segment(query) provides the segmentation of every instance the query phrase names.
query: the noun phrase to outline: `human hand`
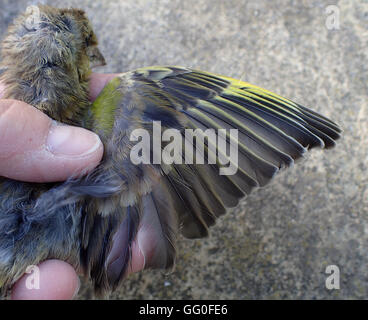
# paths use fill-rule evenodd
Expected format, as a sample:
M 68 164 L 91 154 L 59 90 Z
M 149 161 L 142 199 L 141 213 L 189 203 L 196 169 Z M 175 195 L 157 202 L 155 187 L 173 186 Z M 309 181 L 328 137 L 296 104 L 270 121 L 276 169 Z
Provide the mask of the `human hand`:
M 103 146 L 97 135 L 85 129 L 63 125 L 59 125 L 40 111 L 33 107 L 21 101 L 9 99 L 1 99 L 2 94 L 5 88 L 0 83 L 0 176 L 23 181 L 34 182 L 49 182 L 62 181 L 73 175 L 91 170 L 99 164 L 103 154 Z M 12 299 L 72 299 L 79 290 L 79 280 L 76 272 L 67 262 L 56 260 L 48 260 L 39 264 L 40 278 L 40 286 L 38 290 L 26 288 L 27 273 L 14 285 L 11 295 Z M 143 234 L 139 233 L 137 239 L 132 248 L 132 263 L 127 273 L 138 271 L 144 269 L 144 258 L 137 243 L 145 243 Z M 90 84 L 90 99 L 93 101 L 109 80 L 117 75 L 111 74 L 92 74 Z

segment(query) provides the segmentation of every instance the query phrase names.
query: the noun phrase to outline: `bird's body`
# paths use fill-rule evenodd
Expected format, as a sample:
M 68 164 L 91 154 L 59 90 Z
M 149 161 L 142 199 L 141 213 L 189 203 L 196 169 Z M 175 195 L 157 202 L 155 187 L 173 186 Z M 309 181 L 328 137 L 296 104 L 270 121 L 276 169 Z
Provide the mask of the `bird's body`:
M 98 292 L 113 289 L 121 282 L 130 260 L 130 248 L 139 228 L 149 228 L 154 231 L 154 240 L 150 252 L 143 252 L 147 257 L 145 267 L 171 268 L 175 260 L 175 241 L 179 232 L 189 238 L 204 237 L 215 220 L 256 187 L 266 185 L 280 168 L 289 166 L 307 150 L 314 147 L 333 147 L 341 129 L 330 120 L 287 99 L 245 82 L 201 71 L 179 67 L 149 67 L 122 74 L 108 83 L 92 106 L 88 101 L 89 51 L 93 48 L 96 56 L 97 42 L 85 16 L 79 11 L 57 9 L 42 6 L 33 8 L 38 14 L 36 27 L 24 31 L 22 26 L 33 13 L 27 13 L 18 20 L 3 44 L 3 63 L 5 70 L 2 80 L 7 86 L 6 97 L 22 100 L 38 108 L 56 120 L 85 127 L 99 134 L 105 148 L 103 160 L 96 170 L 84 177 L 57 184 L 39 184 L 19 182 L 0 178 L 0 285 L 5 291 L 22 275 L 28 265 L 50 258 L 63 259 L 82 269 L 92 278 Z M 159 122 L 162 129 L 176 129 L 183 138 L 186 129 L 237 129 L 238 135 L 237 171 L 230 175 L 220 175 L 218 170 L 224 166 L 221 162 L 197 164 L 194 156 L 194 163 L 154 163 L 155 152 L 161 152 L 170 142 L 166 141 L 158 148 L 153 139 L 153 122 Z M 25 72 L 21 64 L 10 65 L 16 56 L 14 43 L 24 43 L 23 51 L 37 38 L 43 39 L 45 34 L 49 37 L 32 68 Z M 131 137 L 137 129 L 148 131 L 152 147 L 148 163 L 135 164 L 130 157 L 136 143 Z M 232 138 L 227 134 L 225 148 L 216 148 L 217 153 L 226 155 Z M 68 49 L 62 55 L 58 49 L 54 56 L 49 49 L 61 43 Z M 209 161 L 211 147 L 210 142 L 206 140 L 204 158 Z M 197 147 L 196 138 L 183 148 L 180 158 L 190 146 Z M 70 83 L 60 78 L 61 74 L 72 79 Z M 82 37 L 94 40 L 86 43 L 82 41 Z

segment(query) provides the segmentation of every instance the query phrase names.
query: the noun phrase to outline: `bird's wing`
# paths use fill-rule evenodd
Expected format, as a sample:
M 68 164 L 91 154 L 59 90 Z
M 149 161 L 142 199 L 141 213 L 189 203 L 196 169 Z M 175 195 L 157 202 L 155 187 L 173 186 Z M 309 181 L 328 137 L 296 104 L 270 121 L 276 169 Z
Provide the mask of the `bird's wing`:
M 102 136 L 110 136 L 106 151 L 114 161 L 113 167 L 127 182 L 128 190 L 134 193 L 133 198 L 126 196 L 125 220 L 120 226 L 120 235 L 125 234 L 125 240 L 120 242 L 120 247 L 113 250 L 116 254 L 114 259 L 109 259 L 110 282 L 116 282 L 121 277 L 126 258 L 126 246 L 133 241 L 139 224 L 155 230 L 155 253 L 151 254 L 149 266 L 158 267 L 168 267 L 173 264 L 175 252 L 175 235 L 179 229 L 185 237 L 194 238 L 207 236 L 208 227 L 214 224 L 217 217 L 225 213 L 227 208 L 236 206 L 241 198 L 250 193 L 253 188 L 266 185 L 280 168 L 289 166 L 307 150 L 316 147 L 332 147 L 339 137 L 340 129 L 335 123 L 317 113 L 275 94 L 245 82 L 205 72 L 178 67 L 148 67 L 124 74 L 106 86 L 100 97 L 106 101 L 108 91 L 111 101 L 119 100 L 119 107 L 113 110 L 114 116 L 106 114 L 95 105 L 91 108 L 97 120 L 95 128 Z M 127 151 L 118 147 L 120 142 L 125 139 L 137 128 L 145 128 L 152 136 L 152 123 L 159 120 L 163 129 L 178 129 L 184 145 L 184 140 L 188 143 L 180 155 L 184 163 L 186 150 L 201 140 L 187 138 L 185 129 L 227 129 L 225 146 L 205 139 L 204 164 L 199 164 L 135 165 L 127 155 L 122 161 L 121 154 Z M 230 145 L 237 139 L 231 136 L 229 129 L 238 129 L 238 150 L 237 159 L 231 158 Z M 232 164 L 238 167 L 234 174 L 220 175 L 219 170 Z M 154 152 L 162 151 L 169 143 L 158 145 L 151 139 L 153 144 L 150 156 L 152 162 Z M 230 162 L 225 166 L 217 156 L 215 163 L 208 164 L 211 152 Z M 132 150 L 132 145 L 125 140 L 123 144 L 127 150 Z M 141 181 L 137 188 L 137 180 Z

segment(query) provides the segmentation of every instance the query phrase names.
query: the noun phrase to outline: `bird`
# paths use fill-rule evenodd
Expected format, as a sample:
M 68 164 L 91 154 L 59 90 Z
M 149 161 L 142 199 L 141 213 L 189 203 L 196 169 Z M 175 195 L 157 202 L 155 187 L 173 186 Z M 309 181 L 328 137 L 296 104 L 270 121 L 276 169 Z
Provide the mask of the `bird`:
M 269 183 L 279 171 L 291 166 L 309 150 L 318 147 L 328 149 L 334 147 L 342 131 L 338 125 L 326 117 L 296 102 L 244 81 L 192 68 L 173 66 L 144 67 L 120 74 L 108 83 L 93 103 L 88 100 L 89 79 L 93 67 L 106 64 L 98 46 L 98 41 L 90 21 L 83 10 L 74 8 L 57 8 L 45 5 L 32 5 L 15 19 L 1 45 L 1 81 L 6 87 L 4 97 L 23 101 L 40 110 L 56 121 L 86 128 L 98 134 L 104 146 L 103 159 L 96 169 L 82 177 L 72 177 L 66 181 L 53 183 L 30 183 L 0 177 L 0 293 L 5 296 L 14 284 L 24 273 L 27 267 L 51 258 L 64 260 L 83 272 L 92 282 L 97 295 L 107 295 L 121 285 L 131 260 L 132 246 L 140 227 L 149 227 L 154 233 L 154 248 L 145 261 L 145 268 L 173 269 L 176 261 L 176 244 L 180 235 L 192 239 L 206 237 L 217 219 L 233 208 L 253 190 Z M 157 139 L 157 127 L 170 138 Z M 214 140 L 205 134 L 209 132 L 219 134 Z

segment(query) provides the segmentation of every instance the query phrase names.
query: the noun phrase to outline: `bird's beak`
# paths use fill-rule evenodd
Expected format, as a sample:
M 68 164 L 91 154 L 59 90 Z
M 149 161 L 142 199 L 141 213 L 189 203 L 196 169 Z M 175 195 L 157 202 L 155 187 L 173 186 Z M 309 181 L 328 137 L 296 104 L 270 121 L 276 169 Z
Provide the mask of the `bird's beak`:
M 90 67 L 92 68 L 106 65 L 106 62 L 104 57 L 100 51 L 97 46 L 93 46 L 95 47 L 91 47 L 87 48 L 87 54 L 90 60 Z

